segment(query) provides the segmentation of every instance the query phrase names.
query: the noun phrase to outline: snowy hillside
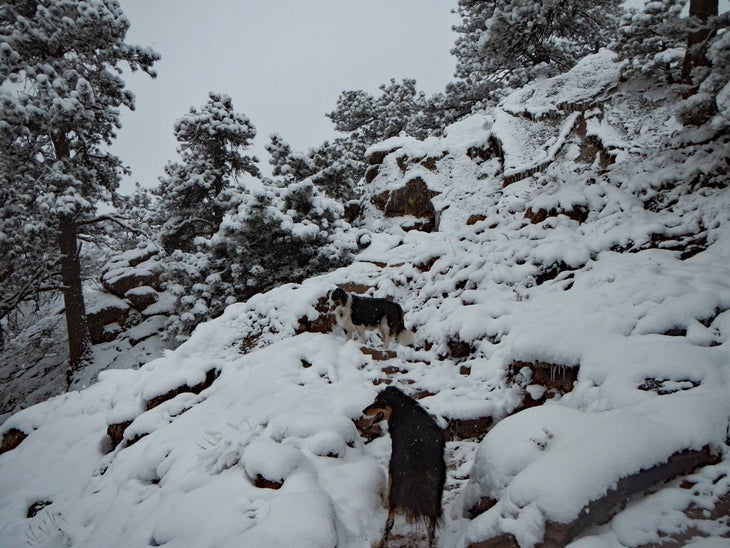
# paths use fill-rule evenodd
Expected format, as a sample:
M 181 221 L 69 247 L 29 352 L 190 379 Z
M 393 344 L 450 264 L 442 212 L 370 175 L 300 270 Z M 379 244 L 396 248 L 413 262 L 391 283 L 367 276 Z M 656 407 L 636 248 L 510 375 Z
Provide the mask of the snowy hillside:
M 386 487 L 390 439 L 362 420 L 361 411 L 385 384 L 394 384 L 417 399 L 443 426 L 447 436 L 444 520 L 437 534 L 438 546 L 635 546 L 705 539 L 717 546 L 730 544 L 730 456 L 727 452 L 730 378 L 730 220 L 728 120 L 719 116 L 703 128 L 682 127 L 671 114 L 679 98 L 619 81 L 617 68 L 606 51 L 587 58 L 565 76 L 538 82 L 506 98 L 496 109 L 472 116 L 448 128 L 444 138 L 393 138 L 371 148 L 362 224 L 371 242 L 352 265 L 296 285 L 286 285 L 229 307 L 220 318 L 198 326 L 187 343 L 138 369 L 102 371 L 95 385 L 48 400 L 17 413 L 0 426 L 0 546 L 229 546 L 368 547 L 380 541 L 387 512 L 381 502 Z M 324 297 L 337 285 L 355 292 L 396 299 L 406 311 L 406 325 L 417 330 L 414 345 L 383 351 L 374 333 L 366 346 L 346 339 L 328 316 Z M 396 520 L 394 545 L 417 545 L 425 539 L 425 529 Z

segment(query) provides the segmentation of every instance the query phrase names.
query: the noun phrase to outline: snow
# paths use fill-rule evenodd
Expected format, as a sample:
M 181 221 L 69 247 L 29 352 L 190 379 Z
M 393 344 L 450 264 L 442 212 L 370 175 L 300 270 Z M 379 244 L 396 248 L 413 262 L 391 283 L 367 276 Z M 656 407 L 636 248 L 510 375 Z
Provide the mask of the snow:
M 574 67 L 566 73 L 547 79 L 540 80 L 511 94 L 500 102 L 500 109 L 511 114 L 529 113 L 534 119 L 539 119 L 547 114 L 574 104 L 589 103 L 616 83 L 621 73 L 622 63 L 616 62 L 614 52 L 604 48 L 600 52 L 585 57 Z
M 730 490 L 730 465 L 726 448 L 730 411 L 730 197 L 722 184 L 692 184 L 698 173 L 711 174 L 724 160 L 723 146 L 695 139 L 672 118 L 672 96 L 638 100 L 624 87 L 587 117 L 586 131 L 614 149 L 615 163 L 605 168 L 579 159 L 574 113 L 558 112 L 558 104 L 597 101 L 610 96 L 619 69 L 603 51 L 564 77 L 523 89 L 489 112 L 475 114 L 448 128 L 444 138 L 419 141 L 398 136 L 369 150 L 389 152 L 367 193 L 400 187 L 417 175 L 439 194 L 433 201 L 440 214 L 439 232 L 406 231 L 400 224 L 367 207 L 362 229 L 370 242 L 350 266 L 295 284 L 286 284 L 228 307 L 220 317 L 198 326 L 186 342 L 136 369 L 105 370 L 88 389 L 66 393 L 13 414 L 0 427 L 0 435 L 15 427 L 29 435 L 17 448 L 0 455 L 0 504 L 0 538 L 8 545 L 135 546 L 318 546 L 369 547 L 380 540 L 387 512 L 382 506 L 390 447 L 387 435 L 365 444 L 353 424 L 386 380 L 414 396 L 445 427 L 460 419 L 492 419 L 496 425 L 482 438 L 447 442 L 448 479 L 438 546 L 463 546 L 509 532 L 525 547 L 540 543 L 549 522 L 568 523 L 625 477 L 664 463 L 676 452 L 710 447 L 720 461 L 638 496 L 607 523 L 582 532 L 573 547 L 624 547 L 656 543 L 664 536 L 691 530 L 693 546 L 727 544 L 728 520 L 709 516 Z M 406 325 L 417 330 L 413 347 L 393 346 L 394 355 L 378 360 L 336 328 L 330 333 L 300 333 L 300 319 L 318 320 L 318 303 L 336 284 L 361 283 L 369 295 L 394 298 L 404 308 Z M 557 395 L 529 379 L 527 388 L 511 384 L 507 372 L 514 362 L 547 362 L 578 373 L 572 391 Z M 165 307 L 164 294 L 135 329 L 139 338 L 158 330 Z M 149 410 L 146 402 L 180 388 L 202 384 L 211 370 L 220 375 L 197 395 L 187 389 Z M 505 157 L 470 158 L 470 147 L 485 147 L 496 135 Z M 121 445 L 111 448 L 106 427 L 130 421 Z M 498 502 L 472 520 L 463 513 L 485 496 Z M 696 144 L 668 151 L 659 144 L 673 134 Z M 506 171 L 525 173 L 539 164 L 541 170 L 503 188 Z M 524 392 L 533 400 L 550 395 L 547 403 L 517 412 Z M 539 210 L 552 211 L 546 219 L 533 224 L 524 214 Z M 25 518 L 30 505 L 50 501 L 34 518 Z M 122 272 L 143 255 L 137 252 L 117 265 Z M 423 157 L 438 157 L 434 171 L 418 164 Z M 708 514 L 693 518 L 684 512 L 690 503 Z M 394 532 L 406 535 L 415 530 L 398 519 Z M 577 206 L 586 209 L 584 220 L 569 215 Z M 688 253 L 688 242 L 703 241 L 696 254 Z M 465 356 L 454 356 L 453 344 L 469 348 Z M 403 172 L 396 159 L 405 155 L 411 161 Z M 517 115 L 518 105 L 536 119 Z M 475 213 L 485 220 L 466 224 Z M 368 345 L 380 346 L 375 334 Z

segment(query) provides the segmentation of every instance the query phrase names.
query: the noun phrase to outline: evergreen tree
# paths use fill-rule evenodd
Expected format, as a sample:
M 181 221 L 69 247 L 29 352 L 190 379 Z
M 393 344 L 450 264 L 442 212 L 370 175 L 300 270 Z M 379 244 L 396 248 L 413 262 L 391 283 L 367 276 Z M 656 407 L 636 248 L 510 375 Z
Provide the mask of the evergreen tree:
M 118 186 L 122 169 L 120 160 L 106 151 L 120 125 L 118 107 L 134 108 L 134 97 L 120 77 L 121 63 L 154 76 L 153 64 L 160 57 L 151 50 L 128 44 L 124 41 L 129 24 L 116 0 L 10 0 L 0 5 L 0 171 L 5 200 L 0 233 L 0 250 L 3 254 L 3 307 L 14 305 L 36 291 L 56 285 L 63 292 L 69 347 L 69 376 L 88 356 L 91 348 L 81 284 L 79 235 L 98 219 L 95 215 L 97 202 L 110 198 Z
M 343 203 L 353 199 L 357 193 L 357 184 L 364 174 L 364 165 L 363 158 L 366 146 L 358 140 L 351 138 L 338 138 L 332 141 L 326 141 L 306 154 L 294 151 L 279 135 L 273 134 L 266 148 L 270 155 L 269 163 L 273 166 L 272 175 L 280 179 L 271 182 L 283 187 L 309 179 L 315 185 L 329 196 Z
M 296 282 L 313 275 L 344 264 L 356 248 L 353 233 L 342 219 L 343 206 L 325 195 L 308 179 L 283 188 L 262 184 L 248 189 L 239 195 L 237 211 L 227 214 L 216 233 L 208 239 L 198 239 L 196 252 L 184 253 L 178 250 L 170 258 L 166 274 L 167 289 L 179 297 L 170 328 L 179 340 L 184 340 L 198 323 L 219 315 L 227 305 L 247 298 L 281 283 Z
M 581 58 L 610 43 L 614 36 L 619 8 L 618 0 L 579 0 L 567 2 L 560 0 L 459 0 L 457 10 L 462 22 L 453 29 L 459 34 L 452 52 L 457 57 L 456 76 L 469 84 L 471 95 L 477 90 L 483 101 L 503 88 L 512 88 L 523 85 L 538 76 L 551 76 L 568 70 Z
M 690 124 L 702 124 L 724 108 L 717 104 L 722 90 L 727 86 L 729 77 L 727 46 L 730 23 L 730 13 L 718 14 L 718 0 L 690 0 L 689 5 L 689 16 L 684 15 L 687 0 L 659 0 L 645 4 L 642 10 L 633 9 L 627 12 L 622 23 L 617 47 L 620 57 L 628 62 L 625 71 L 628 76 L 639 74 L 646 76 L 663 78 L 668 84 L 681 83 L 687 100 L 680 105 L 677 113 L 680 120 Z
M 621 58 L 629 61 L 625 71 L 627 75 L 642 73 L 644 74 L 657 73 L 663 74 L 667 81 L 671 83 L 678 79 L 686 36 L 686 28 L 684 19 L 681 14 L 687 0 L 659 0 L 646 3 L 642 10 L 633 8 L 626 12 L 621 23 L 617 48 Z
M 341 92 L 335 110 L 327 115 L 333 122 L 336 130 L 350 134 L 350 138 L 368 146 L 375 143 L 404 133 L 418 137 L 426 136 L 414 122 L 426 103 L 425 94 L 416 90 L 416 81 L 412 79 L 404 79 L 401 83 L 391 79 L 389 84 L 384 84 L 379 87 L 381 93 L 377 98 L 362 90 Z
M 178 249 L 185 251 L 193 251 L 193 239 L 198 236 L 208 237 L 217 231 L 224 214 L 236 206 L 234 189 L 238 176 L 244 173 L 258 176 L 257 158 L 243 153 L 250 146 L 256 134 L 255 128 L 247 117 L 235 111 L 230 96 L 210 92 L 208 102 L 200 108 L 191 107 L 190 112 L 175 123 L 174 132 L 179 145 L 180 161 L 169 163 L 165 168 L 166 176 L 161 178 L 158 193 L 161 199 L 160 210 L 167 219 L 161 229 L 161 243 L 168 252 Z
M 270 142 L 265 147 L 270 156 L 269 163 L 272 167 L 272 176 L 281 178 L 284 185 L 288 185 L 289 183 L 301 181 L 313 175 L 317 171 L 311 159 L 308 155 L 298 152 L 293 151 L 288 143 L 284 141 L 280 135 L 275 133 L 270 136 Z

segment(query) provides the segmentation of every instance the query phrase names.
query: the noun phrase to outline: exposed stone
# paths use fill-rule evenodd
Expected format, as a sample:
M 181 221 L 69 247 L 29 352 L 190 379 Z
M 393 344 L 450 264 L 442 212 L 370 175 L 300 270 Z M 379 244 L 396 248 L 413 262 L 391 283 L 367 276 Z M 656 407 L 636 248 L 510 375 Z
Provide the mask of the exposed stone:
M 440 257 L 439 256 L 435 256 L 430 258 L 422 263 L 414 264 L 414 268 L 415 268 L 421 272 L 429 272 L 435 263 Z
M 510 534 L 506 533 L 480 542 L 469 544 L 468 548 L 520 548 L 514 536 Z
M 414 223 L 413 228 L 425 231 L 433 231 L 436 226 L 436 212 L 431 200 L 440 193 L 429 189 L 423 179 L 419 177 L 415 177 L 407 182 L 404 187 L 396 190 L 385 191 L 372 197 L 372 203 L 389 217 L 412 216 L 425 221 Z
M 182 393 L 191 392 L 189 393 L 198 394 L 207 388 L 211 386 L 213 382 L 217 379 L 220 374 L 220 370 L 216 369 L 211 369 L 206 372 L 205 379 L 201 382 L 191 387 L 186 384 L 180 386 L 167 392 L 167 393 L 157 396 L 147 401 L 145 405 L 145 410 L 150 410 Z
M 471 226 L 479 222 L 486 220 L 486 216 L 481 214 L 472 214 L 467 220 L 467 221 L 466 225 Z
M 599 525 L 605 524 L 624 508 L 633 495 L 652 489 L 661 484 L 691 473 L 700 467 L 715 464 L 720 461 L 720 457 L 712 452 L 708 445 L 699 450 L 686 450 L 675 453 L 669 457 L 667 461 L 619 479 L 602 497 L 590 502 L 578 512 L 577 516 L 571 522 L 561 523 L 548 521 L 545 525 L 543 540 L 535 545 L 540 548 L 556 548 L 565 546 L 587 529 Z M 502 534 L 495 537 L 471 544 L 470 548 L 504 547 L 517 546 L 517 544 L 510 544 L 510 535 Z M 473 507 L 474 512 L 470 512 L 470 517 L 476 517 L 481 506 L 487 509 L 497 502 L 485 499 Z
M 45 500 L 43 501 L 38 501 L 32 504 L 28 509 L 26 513 L 26 518 L 30 519 L 34 517 L 44 508 L 53 503 L 49 500 Z
M 461 340 L 457 337 L 451 337 L 447 342 L 447 346 L 449 350 L 450 356 L 455 359 L 462 359 L 470 356 L 474 350 L 471 344 L 467 342 Z
M 118 333 L 118 329 L 105 329 L 106 326 L 113 324 L 121 327 L 126 322 L 130 309 L 129 305 L 122 300 L 111 295 L 107 295 L 103 298 L 97 299 L 95 303 L 87 309 L 87 320 L 91 339 L 93 344 L 98 344 L 102 342 L 108 342 L 114 339 Z
M 399 149 L 401 147 L 394 147 L 394 148 L 382 150 L 377 150 L 365 156 L 365 160 L 368 165 L 381 165 L 386 156 Z
M 361 203 L 357 200 L 350 200 L 345 204 L 345 208 L 344 217 L 347 222 L 351 224 L 360 216 L 362 209 Z
M 365 172 L 365 180 L 367 184 L 372 183 L 372 182 L 377 176 L 379 172 L 379 165 L 371 165 L 373 166 L 368 166 L 368 167 Z
M 589 214 L 589 210 L 587 206 L 580 204 L 574 204 L 571 209 L 559 208 L 554 208 L 548 209 L 540 208 L 538 209 L 528 208 L 524 214 L 524 218 L 528 219 L 532 224 L 536 224 L 542 222 L 548 218 L 555 217 L 560 214 L 565 215 L 581 224 L 586 221 Z
M 334 317 L 330 312 L 328 298 L 327 296 L 320 297 L 315 305 L 315 309 L 319 314 L 314 320 L 310 320 L 306 315 L 298 319 L 298 326 L 295 331 L 296 334 L 307 332 L 312 333 L 330 333 L 334 325 Z
M 373 348 L 365 346 L 361 346 L 360 350 L 363 354 L 371 356 L 373 360 L 378 361 L 386 361 L 397 357 L 397 353 L 395 351 L 387 349 L 381 349 Z M 384 368 L 383 367 L 383 371 L 387 374 L 392 374 L 399 371 L 401 371 L 396 368 L 390 368 L 393 366 Z M 392 372 L 386 372 L 386 368 L 387 369 Z
M 135 249 L 123 253 L 109 261 L 105 266 L 101 275 L 102 286 L 109 292 L 119 297 L 123 297 L 131 289 L 144 286 L 149 286 L 157 290 L 161 289 L 161 282 L 160 278 L 161 268 L 157 259 L 159 252 L 153 245 L 142 249 Z
M 108 425 L 107 430 L 107 434 L 111 442 L 110 446 L 110 450 L 120 444 L 124 439 L 124 430 L 131 425 L 132 421 L 130 420 L 119 423 L 112 424 Z
M 22 441 L 27 438 L 27 433 L 15 428 L 11 428 L 3 434 L 2 441 L 0 444 L 0 454 L 10 451 L 14 449 L 19 446 Z
M 159 300 L 159 293 L 154 288 L 147 286 L 140 286 L 132 289 L 126 292 L 124 296 L 137 311 L 142 311 L 149 306 L 155 303 Z
M 624 508 L 632 495 L 639 493 L 680 476 L 690 474 L 699 467 L 718 463 L 720 458 L 711 451 L 709 447 L 705 446 L 700 450 L 688 450 L 675 453 L 665 462 L 622 478 L 617 481 L 615 487 L 611 489 L 601 498 L 591 502 L 582 509 L 574 520 L 568 523 L 560 523 L 550 522 L 546 524 L 543 542 L 540 546 L 553 548 L 564 546 L 573 540 L 583 531 L 590 527 L 607 523 L 610 519 Z
M 445 430 L 445 437 L 447 441 L 454 441 L 466 439 L 474 439 L 481 440 L 484 436 L 491 428 L 494 422 L 493 417 L 489 416 L 470 419 L 447 419 L 448 425 Z
M 650 377 L 645 379 L 644 382 L 637 387 L 639 390 L 656 392 L 659 395 L 666 395 L 695 388 L 699 386 L 701 382 L 685 379 L 686 380 L 675 381 L 667 379 L 659 379 Z
M 496 504 L 497 504 L 498 500 L 491 497 L 486 496 L 482 496 L 478 501 L 469 508 L 464 511 L 464 516 L 472 519 L 487 511 L 491 508 Z
M 168 317 L 164 315 L 157 315 L 147 318 L 139 324 L 132 328 L 126 331 L 126 336 L 132 346 L 136 345 L 145 340 L 163 331 L 168 320 Z
M 277 490 L 283 486 L 283 481 L 272 481 L 265 478 L 260 474 L 257 475 L 253 482 L 254 486 L 258 488 L 264 488 Z
M 437 167 L 437 163 L 447 154 L 445 153 L 438 157 L 427 157 L 420 161 L 419 164 L 430 171 L 435 171 Z
M 521 369 L 525 367 L 530 370 L 530 379 L 529 384 L 543 386 L 553 395 L 558 394 L 566 394 L 572 390 L 578 376 L 579 366 L 569 366 L 538 361 L 530 362 L 525 362 L 517 360 L 511 363 L 507 371 L 507 378 L 510 383 L 516 381 Z
M 492 154 L 490 147 L 491 143 L 486 143 L 481 146 L 474 146 L 470 147 L 467 151 L 467 155 L 470 159 L 479 161 L 483 161 L 489 159 Z
M 575 270 L 575 268 L 571 267 L 562 261 L 559 261 L 548 265 L 542 265 L 540 272 L 535 275 L 535 285 L 541 285 L 548 281 L 554 280 L 563 272 Z

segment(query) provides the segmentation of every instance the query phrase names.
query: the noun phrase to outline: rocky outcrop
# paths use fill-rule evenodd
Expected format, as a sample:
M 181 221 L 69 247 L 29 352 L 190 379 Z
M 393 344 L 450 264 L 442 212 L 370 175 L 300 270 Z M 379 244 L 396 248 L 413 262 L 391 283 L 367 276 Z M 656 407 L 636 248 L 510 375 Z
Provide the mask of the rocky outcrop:
M 430 232 L 436 229 L 436 211 L 431 200 L 440 193 L 429 189 L 424 180 L 418 176 L 407 181 L 405 185 L 398 189 L 384 191 L 372 197 L 371 202 L 388 217 L 403 217 L 408 216 L 416 218 L 415 223 L 402 227 L 407 230 L 412 229 Z
M 580 510 L 574 519 L 568 522 L 560 523 L 550 521 L 546 522 L 542 541 L 535 546 L 542 548 L 557 548 L 566 545 L 588 528 L 606 523 L 626 506 L 632 496 L 651 489 L 666 482 L 691 473 L 700 467 L 718 463 L 721 458 L 706 446 L 699 450 L 687 450 L 675 453 L 665 462 L 660 463 L 636 473 L 618 479 L 613 488 L 609 490 L 601 497 L 592 501 Z M 480 542 L 469 544 L 470 548 L 489 548 L 518 546 L 516 540 L 510 534 L 503 534 Z
M 101 274 L 101 284 L 108 292 L 121 298 L 125 297 L 126 293 L 133 289 L 146 286 L 159 290 L 161 269 L 159 262 L 159 250 L 155 247 L 150 245 L 145 247 L 132 250 L 123 253 L 108 262 Z
M 128 318 L 131 308 L 125 301 L 112 295 L 103 295 L 95 294 L 92 298 L 87 309 L 87 318 L 91 339 L 93 344 L 97 344 L 114 340 L 120 333 Z

